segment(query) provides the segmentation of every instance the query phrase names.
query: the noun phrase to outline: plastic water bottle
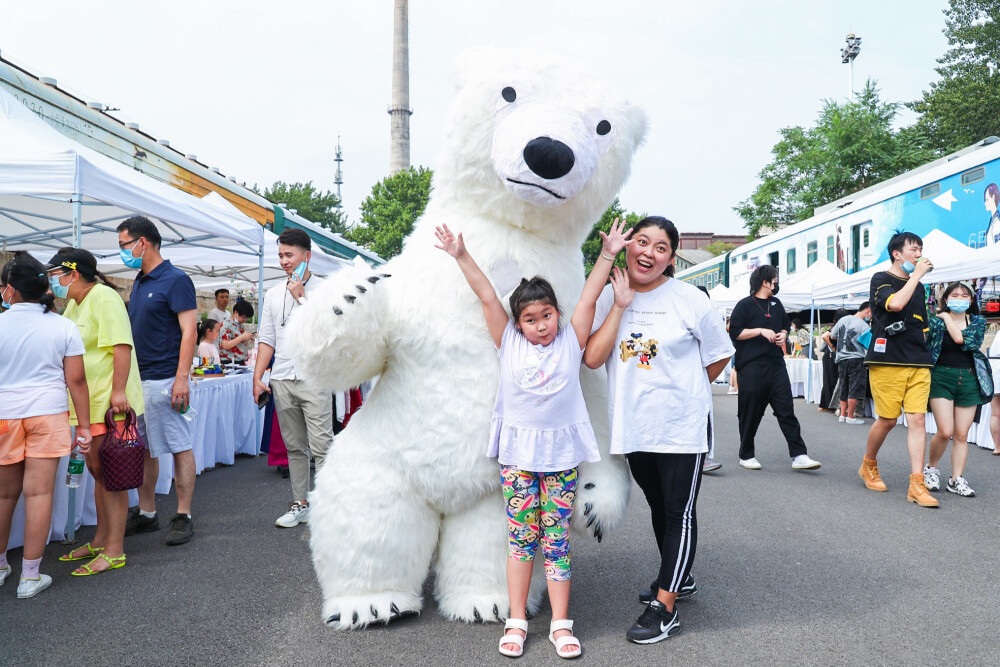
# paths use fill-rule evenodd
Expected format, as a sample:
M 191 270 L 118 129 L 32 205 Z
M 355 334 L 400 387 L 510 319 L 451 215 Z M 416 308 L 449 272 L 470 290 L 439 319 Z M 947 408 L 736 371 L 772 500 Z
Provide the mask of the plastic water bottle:
M 188 403 L 180 413 L 185 420 L 189 422 L 193 422 L 197 415 L 196 410 Z M 172 397 L 170 389 L 164 388 L 161 393 L 165 396 Z
M 85 464 L 83 455 L 79 453 L 80 449 L 78 444 L 73 446 L 67 468 L 66 483 L 67 487 L 72 488 L 79 488 L 80 482 Z

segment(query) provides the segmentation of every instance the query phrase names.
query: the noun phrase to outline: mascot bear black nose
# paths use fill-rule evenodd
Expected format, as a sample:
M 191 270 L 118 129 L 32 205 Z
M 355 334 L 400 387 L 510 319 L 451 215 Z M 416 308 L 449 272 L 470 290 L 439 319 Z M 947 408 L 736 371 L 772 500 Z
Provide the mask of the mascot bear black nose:
M 545 179 L 550 180 L 557 179 L 569 173 L 575 164 L 575 157 L 571 148 L 562 142 L 546 137 L 539 137 L 528 142 L 524 149 L 523 154 L 525 162 L 532 172 Z

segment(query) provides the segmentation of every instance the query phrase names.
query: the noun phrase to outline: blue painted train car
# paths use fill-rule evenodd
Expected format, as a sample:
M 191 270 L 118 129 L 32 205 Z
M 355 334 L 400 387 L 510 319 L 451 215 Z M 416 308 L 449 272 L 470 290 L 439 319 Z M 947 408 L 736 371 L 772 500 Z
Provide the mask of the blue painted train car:
M 789 277 L 823 257 L 848 273 L 860 271 L 887 259 L 886 244 L 896 229 L 904 229 L 925 237 L 934 228 L 973 248 L 1000 244 L 1000 138 L 991 137 L 979 143 L 817 209 L 812 217 L 740 246 L 726 255 L 700 264 L 678 273 L 679 279 L 697 283 L 703 276 L 714 275 L 725 285 L 731 285 L 763 263 L 777 266 L 782 278 Z M 726 271 L 717 266 L 723 257 Z

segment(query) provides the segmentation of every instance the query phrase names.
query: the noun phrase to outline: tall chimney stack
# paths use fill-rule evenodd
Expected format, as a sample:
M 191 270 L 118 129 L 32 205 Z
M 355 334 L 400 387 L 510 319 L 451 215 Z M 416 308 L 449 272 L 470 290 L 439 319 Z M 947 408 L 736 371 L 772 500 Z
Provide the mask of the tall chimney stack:
M 391 119 L 390 175 L 410 167 L 409 120 L 412 111 L 409 107 L 408 44 L 408 0 L 395 0 L 394 7 L 393 69 L 392 86 L 392 100 L 388 112 Z

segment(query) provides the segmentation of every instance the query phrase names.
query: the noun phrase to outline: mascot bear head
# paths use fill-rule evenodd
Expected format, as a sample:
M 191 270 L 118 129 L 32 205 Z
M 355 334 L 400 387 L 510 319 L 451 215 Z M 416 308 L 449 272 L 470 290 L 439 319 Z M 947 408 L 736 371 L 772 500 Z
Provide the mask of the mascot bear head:
M 458 90 L 451 108 L 445 147 L 436 171 L 434 195 L 460 198 L 462 207 L 474 207 L 472 213 L 526 229 L 544 236 L 555 233 L 575 244 L 581 243 L 628 177 L 632 156 L 646 135 L 646 114 L 628 103 L 622 94 L 577 64 L 555 57 L 479 50 L 461 56 L 457 70 Z

